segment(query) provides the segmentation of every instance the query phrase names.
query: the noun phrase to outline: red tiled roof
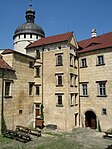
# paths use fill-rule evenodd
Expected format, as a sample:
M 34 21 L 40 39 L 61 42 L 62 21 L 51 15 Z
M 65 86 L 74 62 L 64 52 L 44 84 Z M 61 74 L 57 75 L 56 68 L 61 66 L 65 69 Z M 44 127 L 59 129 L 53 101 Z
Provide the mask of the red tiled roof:
M 28 48 L 35 47 L 43 45 L 47 45 L 48 44 L 61 42 L 66 41 L 68 41 L 73 33 L 74 32 L 70 32 L 62 34 L 61 34 L 48 37 L 44 38 L 42 38 L 32 43 L 25 48 L 27 49 Z
M 0 56 L 0 69 L 2 69 L 14 71 L 12 68 L 13 67 L 10 67 Z
M 91 51 L 100 49 L 112 47 L 112 32 L 110 32 L 99 36 L 84 40 L 78 42 L 79 49 L 78 53 L 82 53 Z
M 3 49 L 5 50 L 1 53 L 3 54 L 7 54 L 14 53 L 14 50 L 8 49 Z

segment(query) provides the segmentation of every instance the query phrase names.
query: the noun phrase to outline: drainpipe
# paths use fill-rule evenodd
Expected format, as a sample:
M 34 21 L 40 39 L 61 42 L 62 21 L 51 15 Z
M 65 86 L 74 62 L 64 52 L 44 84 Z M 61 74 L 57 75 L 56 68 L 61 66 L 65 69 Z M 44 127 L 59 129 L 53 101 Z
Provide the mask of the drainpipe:
M 4 69 L 2 72 L 2 93 L 1 106 L 1 134 L 2 132 L 3 127 L 3 123 L 4 111 Z
M 44 65 L 43 67 L 44 63 L 44 46 L 43 44 L 42 51 L 42 98 L 41 111 L 41 117 L 43 121 L 44 124 L 44 116 L 43 112 L 44 114 L 43 110 L 44 106 L 43 105 L 43 88 L 44 90 L 43 83 L 44 85 L 43 77 Z M 43 126 L 42 125 L 42 127 L 43 127 Z
M 78 65 L 78 86 L 79 98 L 79 127 L 81 124 L 80 120 L 82 119 L 80 119 L 81 115 L 80 112 L 81 114 L 81 109 L 80 96 L 80 70 L 79 66 L 80 68 L 79 59 L 79 55 L 77 53 Z

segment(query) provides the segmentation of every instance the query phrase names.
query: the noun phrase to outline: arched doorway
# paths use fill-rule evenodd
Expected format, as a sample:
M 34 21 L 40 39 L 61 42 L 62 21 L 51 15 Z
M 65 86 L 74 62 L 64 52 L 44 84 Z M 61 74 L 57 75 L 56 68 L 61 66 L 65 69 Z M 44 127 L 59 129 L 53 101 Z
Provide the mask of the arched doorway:
M 85 114 L 85 127 L 89 127 L 93 129 L 96 129 L 97 128 L 97 124 L 96 115 L 93 111 L 87 111 Z

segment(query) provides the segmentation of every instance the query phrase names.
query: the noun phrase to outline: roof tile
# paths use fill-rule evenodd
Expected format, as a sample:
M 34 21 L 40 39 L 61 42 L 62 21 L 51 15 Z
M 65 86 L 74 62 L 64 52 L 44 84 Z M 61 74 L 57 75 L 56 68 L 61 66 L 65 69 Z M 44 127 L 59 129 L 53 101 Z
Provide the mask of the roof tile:
M 46 37 L 47 38 L 42 38 L 32 43 L 26 47 L 26 49 L 29 48 L 35 47 L 43 45 L 47 45 L 48 44 L 61 42 L 69 40 L 73 32 L 70 32 L 62 34 Z
M 110 32 L 99 36 L 84 40 L 78 42 L 79 49 L 78 53 L 82 53 L 91 51 L 105 48 L 112 47 L 112 32 Z

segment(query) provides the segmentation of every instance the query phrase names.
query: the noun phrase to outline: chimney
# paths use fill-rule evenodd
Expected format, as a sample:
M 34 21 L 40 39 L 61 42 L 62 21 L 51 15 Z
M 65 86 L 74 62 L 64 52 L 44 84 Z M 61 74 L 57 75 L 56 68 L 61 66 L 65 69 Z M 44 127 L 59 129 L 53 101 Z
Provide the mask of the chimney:
M 91 31 L 91 36 L 92 38 L 97 36 L 96 32 L 97 34 L 97 32 L 95 28 L 94 27 Z

